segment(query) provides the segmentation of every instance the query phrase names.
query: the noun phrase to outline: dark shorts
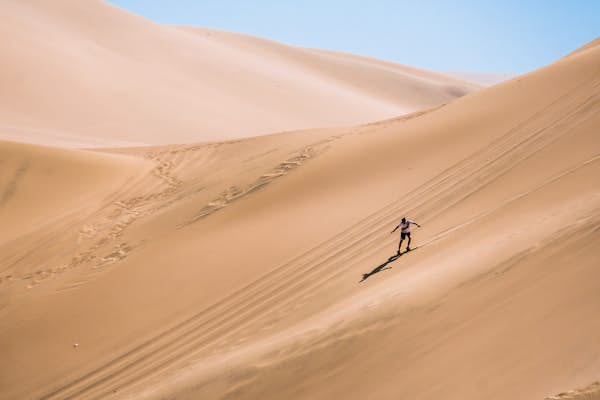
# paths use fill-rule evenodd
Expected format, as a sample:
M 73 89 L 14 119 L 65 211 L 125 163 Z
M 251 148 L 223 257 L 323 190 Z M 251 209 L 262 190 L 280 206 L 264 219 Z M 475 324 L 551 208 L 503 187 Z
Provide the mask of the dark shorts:
M 408 237 L 410 238 L 411 233 L 409 232 L 405 233 L 401 232 L 401 240 L 403 240 L 406 238 L 404 237 Z

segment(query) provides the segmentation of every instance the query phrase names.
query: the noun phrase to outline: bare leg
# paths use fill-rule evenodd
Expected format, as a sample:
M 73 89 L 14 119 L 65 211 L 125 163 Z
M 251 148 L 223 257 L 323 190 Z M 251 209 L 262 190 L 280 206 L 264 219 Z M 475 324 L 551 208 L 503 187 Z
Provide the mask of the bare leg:
M 398 246 L 398 255 L 401 251 L 401 247 L 403 240 L 404 239 L 401 239 Z
M 410 250 L 411 238 L 410 234 L 408 237 L 407 250 L 408 251 Z

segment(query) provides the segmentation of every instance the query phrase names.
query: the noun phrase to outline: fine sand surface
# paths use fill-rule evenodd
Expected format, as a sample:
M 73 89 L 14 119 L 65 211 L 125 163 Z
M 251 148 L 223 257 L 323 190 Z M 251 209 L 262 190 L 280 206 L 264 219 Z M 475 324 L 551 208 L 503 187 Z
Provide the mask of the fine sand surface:
M 359 124 L 404 114 L 441 104 L 477 89 L 478 85 L 440 74 L 364 57 L 294 47 L 255 37 L 206 29 L 162 25 L 124 11 L 100 0 L 3 0 L 0 10 L 0 139 L 43 144 L 84 147 L 151 145 L 230 139 L 277 131 Z
M 0 216 L 4 222 L 0 242 L 0 399 L 333 399 L 541 399 L 591 384 L 600 376 L 600 275 L 598 252 L 600 229 L 600 136 L 600 46 L 590 46 L 547 67 L 433 109 L 362 126 L 298 131 L 230 141 L 85 151 L 0 142 Z M 414 251 L 385 263 L 396 250 L 397 236 L 389 233 L 402 216 L 409 216 L 424 226 L 413 231 Z M 360 283 L 362 275 L 375 269 L 379 270 Z

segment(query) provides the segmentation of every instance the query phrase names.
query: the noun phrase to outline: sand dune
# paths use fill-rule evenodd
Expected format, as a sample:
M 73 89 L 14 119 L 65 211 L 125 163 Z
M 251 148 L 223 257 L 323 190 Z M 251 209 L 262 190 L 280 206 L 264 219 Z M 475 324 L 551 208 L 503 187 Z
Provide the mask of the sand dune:
M 2 212 L 12 220 L 0 243 L 0 352 L 0 397 L 14 399 L 196 398 L 383 399 L 539 399 L 596 381 L 600 370 L 600 300 L 600 274 L 597 255 L 600 218 L 599 167 L 600 46 L 590 46 L 547 67 L 430 110 L 357 127 L 305 130 L 230 141 L 86 151 L 49 149 L 3 142 L 1 160 L 11 166 L 2 177 Z M 395 251 L 397 237 L 389 232 L 405 214 L 424 225 L 414 235 L 416 250 L 391 261 L 360 284 L 361 276 L 383 264 Z M 362 58 L 309 50 L 301 55 L 320 53 L 341 60 Z
M 99 0 L 58 0 L 54 1 L 22 0 L 6 0 L 0 10 L 0 59 L 2 66 L 0 73 L 0 138 L 17 141 L 66 146 L 87 147 L 183 143 L 243 137 L 277 131 L 362 123 L 407 113 L 443 103 L 476 89 L 477 85 L 434 73 L 376 60 L 335 53 L 298 48 L 248 36 L 211 30 L 161 25 L 131 14 Z

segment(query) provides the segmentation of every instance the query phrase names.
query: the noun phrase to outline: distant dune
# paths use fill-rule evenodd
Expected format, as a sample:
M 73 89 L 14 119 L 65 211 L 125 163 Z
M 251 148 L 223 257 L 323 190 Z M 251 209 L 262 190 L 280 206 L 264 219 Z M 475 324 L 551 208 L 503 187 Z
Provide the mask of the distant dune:
M 0 9 L 0 86 L 0 138 L 44 144 L 86 147 L 183 143 L 244 137 L 278 131 L 363 123 L 411 112 L 450 101 L 475 89 L 477 85 L 439 74 L 363 57 L 294 47 L 249 36 L 205 29 L 160 25 L 98 0 L 5 0 Z
M 543 399 L 572 388 L 585 387 L 600 377 L 600 272 L 597 253 L 600 240 L 600 46 L 592 44 L 540 70 L 450 101 L 470 90 L 462 83 L 429 73 L 366 58 L 318 50 L 297 49 L 251 37 L 199 29 L 160 26 L 99 2 L 4 2 L 2 8 L 2 132 L 29 141 L 68 145 L 112 143 L 108 148 L 88 151 L 0 141 L 0 312 L 0 399 L 307 399 Z M 320 128 L 223 141 L 205 140 L 315 124 L 344 124 L 418 109 L 415 113 L 352 127 Z M 423 225 L 413 231 L 413 251 L 394 259 L 398 237 L 389 233 L 404 215 Z M 145 147 L 122 147 L 126 143 L 164 143 Z

